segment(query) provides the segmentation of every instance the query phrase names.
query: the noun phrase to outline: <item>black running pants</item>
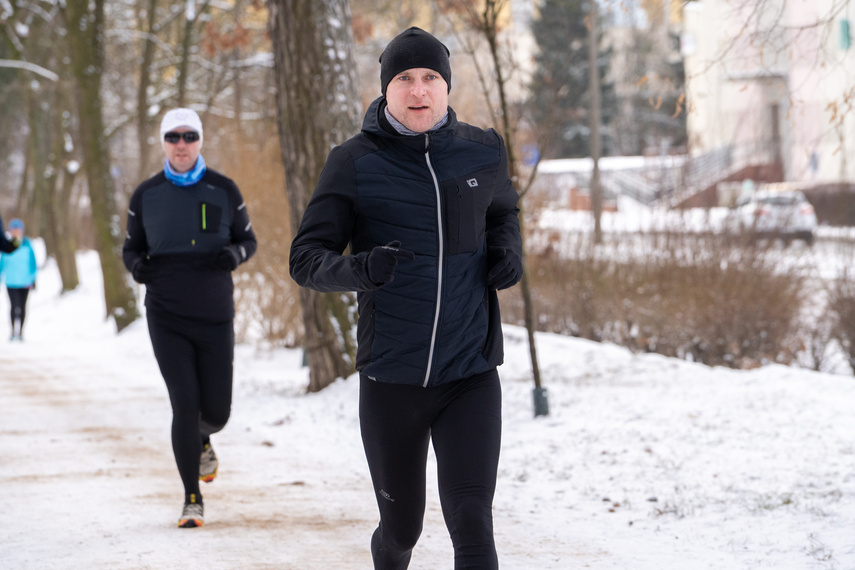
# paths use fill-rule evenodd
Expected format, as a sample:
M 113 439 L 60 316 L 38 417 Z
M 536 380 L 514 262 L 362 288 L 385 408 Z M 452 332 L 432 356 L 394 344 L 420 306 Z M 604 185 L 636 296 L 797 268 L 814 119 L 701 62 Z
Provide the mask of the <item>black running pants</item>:
M 454 548 L 455 570 L 490 570 L 499 568 L 493 535 L 492 506 L 496 483 L 501 434 L 501 390 L 498 373 L 494 371 L 434 388 L 382 383 L 360 376 L 359 416 L 363 443 L 380 513 L 380 522 L 372 537 L 371 546 L 375 570 L 402 570 L 407 569 L 412 551 L 422 531 L 425 506 L 426 464 L 429 442 L 432 441 L 437 460 L 439 493 L 443 514 Z
M 149 331 L 154 353 L 167 387 L 173 412 L 172 433 L 172 445 L 179 473 L 185 489 L 185 496 L 195 492 L 199 498 L 199 471 L 202 443 L 225 426 L 230 416 L 232 393 L 234 341 L 233 322 L 206 323 L 148 311 L 147 318 Z
M 21 335 L 26 315 L 26 306 L 30 288 L 16 288 L 7 286 L 8 295 L 10 300 L 11 307 L 10 314 L 11 319 L 12 335 Z M 17 320 L 17 329 L 16 327 Z

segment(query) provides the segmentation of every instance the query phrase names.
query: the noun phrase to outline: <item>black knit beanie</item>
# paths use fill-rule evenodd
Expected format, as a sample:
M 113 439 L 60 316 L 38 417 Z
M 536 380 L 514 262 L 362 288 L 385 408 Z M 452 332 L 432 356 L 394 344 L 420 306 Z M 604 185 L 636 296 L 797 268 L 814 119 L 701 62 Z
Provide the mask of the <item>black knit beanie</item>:
M 398 74 L 408 69 L 423 68 L 434 70 L 447 82 L 449 93 L 451 88 L 451 69 L 449 59 L 450 52 L 447 47 L 431 34 L 417 27 L 411 27 L 394 38 L 386 47 L 380 57 L 381 69 L 381 91 L 385 96 L 388 83 Z

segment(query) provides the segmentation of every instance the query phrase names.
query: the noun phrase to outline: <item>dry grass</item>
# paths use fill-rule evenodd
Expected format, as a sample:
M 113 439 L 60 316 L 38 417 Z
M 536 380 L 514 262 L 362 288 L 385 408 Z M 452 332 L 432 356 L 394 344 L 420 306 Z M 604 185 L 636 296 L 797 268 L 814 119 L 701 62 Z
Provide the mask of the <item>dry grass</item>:
M 830 285 L 828 295 L 828 307 L 830 327 L 830 336 L 839 343 L 840 347 L 846 355 L 850 367 L 855 371 L 855 273 L 850 269 L 844 267 L 839 273 L 837 280 Z
M 288 261 L 291 238 L 289 211 L 279 147 L 278 135 L 274 124 L 254 125 L 249 129 L 245 123 L 241 132 L 227 132 L 228 126 L 220 127 L 221 139 L 231 141 L 227 152 L 212 153 L 211 159 L 205 158 L 213 167 L 236 181 L 244 197 L 258 241 L 257 254 L 235 273 L 236 335 L 239 340 L 261 337 L 273 346 L 297 347 L 302 341 L 302 322 L 297 285 L 289 278 Z
M 782 267 L 776 249 L 738 248 L 712 235 L 676 234 L 633 234 L 622 237 L 621 242 L 594 248 L 584 237 L 566 251 L 572 252 L 569 258 L 560 259 L 555 255 L 530 255 L 527 260 L 539 330 L 610 342 L 638 351 L 649 351 L 705 363 L 740 368 L 755 366 L 765 362 L 792 363 L 798 348 L 798 317 L 805 299 L 804 288 L 805 275 L 800 269 Z M 504 321 L 522 324 L 521 296 L 512 290 L 502 294 Z

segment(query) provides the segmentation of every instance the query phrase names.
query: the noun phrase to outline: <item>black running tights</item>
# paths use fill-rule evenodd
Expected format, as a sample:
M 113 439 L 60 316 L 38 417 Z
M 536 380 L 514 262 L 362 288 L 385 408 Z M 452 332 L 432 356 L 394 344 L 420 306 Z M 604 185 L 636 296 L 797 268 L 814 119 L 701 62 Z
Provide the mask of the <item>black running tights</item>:
M 172 431 L 172 445 L 179 473 L 185 489 L 185 496 L 195 492 L 199 498 L 199 471 L 202 443 L 225 426 L 230 416 L 232 393 L 234 339 L 233 322 L 206 323 L 150 312 L 146 315 L 154 353 L 167 387 L 173 412 Z
M 439 494 L 444 517 L 454 548 L 455 569 L 495 570 L 498 564 L 493 534 L 492 505 L 496 482 L 501 434 L 501 390 L 498 373 L 494 371 L 434 388 L 382 383 L 360 376 L 359 414 L 363 443 L 380 513 L 380 522 L 372 537 L 371 546 L 375 570 L 402 570 L 408 567 L 412 551 L 422 531 L 425 507 L 426 464 L 429 441 L 432 441 L 437 461 Z
M 26 306 L 30 288 L 21 288 L 7 287 L 8 294 L 11 306 L 10 317 L 11 317 L 12 335 L 21 335 L 26 315 Z M 16 330 L 16 320 L 18 325 Z

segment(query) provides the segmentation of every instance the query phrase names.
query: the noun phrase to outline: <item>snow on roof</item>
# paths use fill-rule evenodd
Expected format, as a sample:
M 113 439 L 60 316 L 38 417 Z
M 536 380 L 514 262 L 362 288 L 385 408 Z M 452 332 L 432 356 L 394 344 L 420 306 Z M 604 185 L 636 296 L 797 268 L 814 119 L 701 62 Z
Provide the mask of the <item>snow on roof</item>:
M 671 167 L 680 165 L 686 160 L 686 155 L 668 155 L 664 156 L 613 156 L 600 158 L 599 163 L 600 170 L 624 170 L 641 169 L 655 167 Z M 572 158 L 545 160 L 541 161 L 538 166 L 538 172 L 545 174 L 556 174 L 578 172 L 589 172 L 593 167 L 593 160 L 589 157 L 583 158 Z

